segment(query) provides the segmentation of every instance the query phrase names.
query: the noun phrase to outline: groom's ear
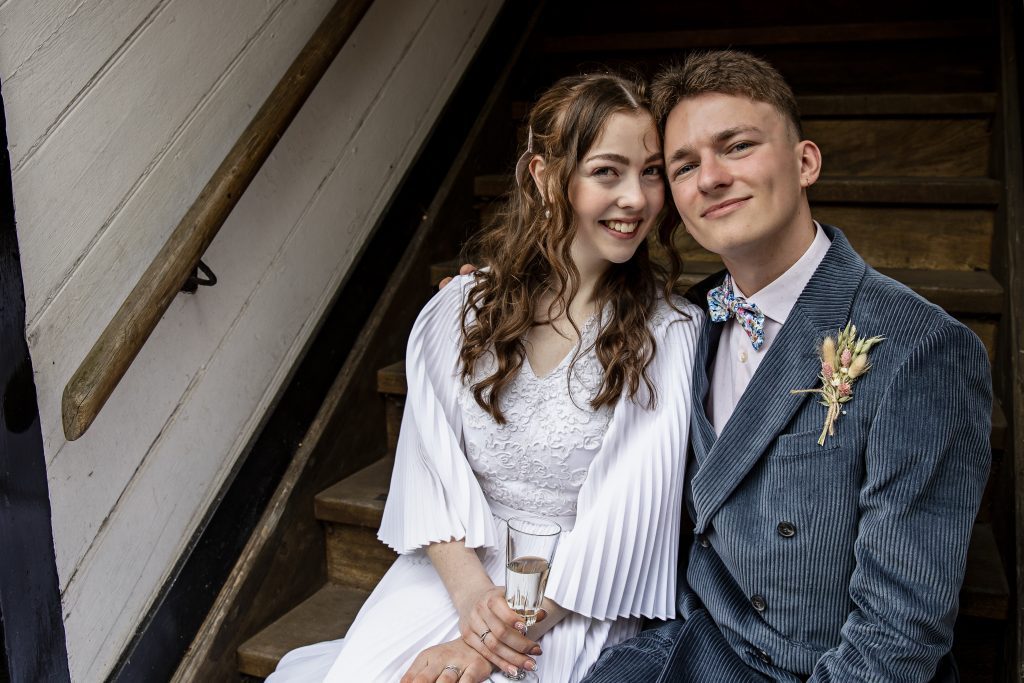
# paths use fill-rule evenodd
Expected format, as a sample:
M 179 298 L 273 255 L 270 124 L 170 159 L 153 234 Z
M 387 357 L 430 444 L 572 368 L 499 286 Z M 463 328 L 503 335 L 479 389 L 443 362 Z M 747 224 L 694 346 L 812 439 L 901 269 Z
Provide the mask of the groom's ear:
M 546 169 L 546 165 L 543 157 L 539 154 L 533 156 L 528 166 L 531 177 L 536 186 L 543 203 L 547 205 L 547 194 L 545 190 L 545 179 L 544 174 Z
M 816 144 L 809 140 L 803 140 L 797 143 L 797 151 L 799 162 L 800 186 L 805 189 L 814 184 L 820 175 L 822 167 L 822 158 L 820 150 Z

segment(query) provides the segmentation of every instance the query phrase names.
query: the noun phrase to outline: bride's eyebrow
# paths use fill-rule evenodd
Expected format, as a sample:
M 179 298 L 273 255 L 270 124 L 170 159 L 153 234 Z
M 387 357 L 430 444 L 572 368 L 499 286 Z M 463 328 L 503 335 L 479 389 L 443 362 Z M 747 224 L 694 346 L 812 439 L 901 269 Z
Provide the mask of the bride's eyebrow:
M 602 153 L 587 157 L 584 162 L 588 162 L 596 160 L 603 160 L 612 161 L 624 165 L 629 165 L 629 160 L 625 156 L 613 153 Z M 644 161 L 644 164 L 648 164 L 656 161 L 660 161 L 663 155 L 659 152 L 651 155 Z
M 625 156 L 613 153 L 601 153 L 589 157 L 584 161 L 587 162 L 598 160 L 603 160 L 612 161 L 620 164 L 627 165 L 629 164 L 629 160 Z

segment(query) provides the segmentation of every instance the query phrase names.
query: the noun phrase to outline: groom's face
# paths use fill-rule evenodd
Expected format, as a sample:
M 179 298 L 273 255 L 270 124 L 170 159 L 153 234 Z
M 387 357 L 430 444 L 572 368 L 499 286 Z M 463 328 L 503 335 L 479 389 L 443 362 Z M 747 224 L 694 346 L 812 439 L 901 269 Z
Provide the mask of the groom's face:
M 666 121 L 664 141 L 668 180 L 674 202 L 688 232 L 706 249 L 721 256 L 728 266 L 739 262 L 763 259 L 793 241 L 788 237 L 796 228 L 801 204 L 805 202 L 801 180 L 800 143 L 792 126 L 772 105 L 737 96 L 711 93 L 682 100 L 670 113 Z

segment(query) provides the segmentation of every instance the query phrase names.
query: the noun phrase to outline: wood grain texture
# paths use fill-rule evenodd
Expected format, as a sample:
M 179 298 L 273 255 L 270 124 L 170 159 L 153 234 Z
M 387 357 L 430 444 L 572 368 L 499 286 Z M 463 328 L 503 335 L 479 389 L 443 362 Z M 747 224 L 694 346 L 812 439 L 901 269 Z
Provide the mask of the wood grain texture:
M 80 260 L 109 229 L 113 219 L 181 138 L 207 122 L 201 112 L 204 106 L 228 106 L 233 118 L 206 152 L 213 161 L 206 171 L 206 157 L 194 168 L 177 166 L 177 175 L 162 177 L 163 191 L 179 201 L 170 223 L 159 226 L 159 237 L 150 237 L 149 250 L 123 259 L 144 266 L 159 249 L 250 119 L 252 102 L 243 91 L 233 91 L 232 79 L 246 62 L 247 46 L 266 29 L 268 22 L 289 21 L 280 15 L 292 6 L 301 13 L 302 0 L 275 0 L 257 5 L 241 0 L 207 3 L 196 0 L 167 0 L 116 57 L 111 53 L 109 65 L 68 107 L 59 122 L 13 174 L 19 213 L 19 234 L 23 236 L 23 257 L 31 269 L 26 300 L 30 328 L 49 304 L 63 291 Z M 118 279 L 135 280 L 142 270 L 127 273 L 117 269 Z M 226 88 L 229 103 L 212 101 Z M 263 75 L 267 93 L 275 85 Z M 150 227 L 137 225 L 134 229 L 147 232 Z M 270 73 L 280 73 L 272 60 Z M 70 45 L 66 49 L 74 53 L 78 46 Z
M 831 176 L 980 177 L 988 176 L 990 160 L 990 121 L 980 118 L 905 118 L 896 119 L 869 118 L 849 119 L 803 119 L 804 137 L 817 143 L 823 154 L 823 173 Z
M 28 337 L 42 368 L 38 378 L 42 422 L 54 503 L 58 565 L 65 588 L 103 525 L 166 428 L 202 381 L 217 354 L 231 351 L 221 346 L 233 328 L 246 316 L 271 314 L 262 308 L 269 299 L 253 297 L 255 287 L 278 255 L 324 176 L 325 161 L 339 144 L 328 130 L 309 130 L 287 137 L 289 149 L 279 148 L 273 168 L 256 179 L 257 188 L 242 202 L 207 254 L 221 278 L 220 284 L 198 296 L 179 296 L 107 408 L 109 416 L 95 425 L 87 440 L 68 443 L 63 437 L 60 416 L 61 390 L 76 366 L 132 283 L 114 283 L 111 274 L 122 262 L 126 270 L 134 266 L 129 254 L 139 254 L 146 239 L 154 236 L 145 229 L 147 208 L 187 202 L 154 181 L 120 216 L 75 272 L 74 287 L 55 300 Z M 242 91 L 269 73 L 281 74 L 327 10 L 324 0 L 302 0 L 283 13 L 251 44 L 244 63 L 235 67 Z M 267 363 L 274 363 L 287 346 L 277 339 L 259 337 L 244 342 L 237 352 L 250 355 L 251 384 L 233 380 L 224 387 L 231 406 L 259 400 L 252 394 Z M 201 163 L 212 150 L 201 147 L 211 139 L 199 136 L 176 163 Z M 231 116 L 230 95 L 225 93 L 224 108 L 203 133 L 218 133 L 223 115 Z M 309 175 L 290 172 L 302 159 L 311 166 Z M 222 439 L 228 422 L 205 431 Z M 183 173 L 169 158 L 167 172 Z M 282 173 L 291 178 L 287 184 L 274 179 Z M 295 285 L 316 286 L 308 277 Z M 294 45 L 281 45 L 278 40 L 295 40 Z M 209 462 L 218 465 L 226 452 Z M 259 351 L 260 347 L 276 350 L 268 354 Z M 218 160 L 209 158 L 211 171 Z
M 203 297 L 177 299 L 114 400 L 119 407 L 91 430 L 87 438 L 66 446 L 52 464 L 51 478 L 61 482 L 62 520 L 85 541 L 63 553 L 67 625 L 80 649 L 97 659 L 77 662 L 78 670 L 102 671 L 116 655 L 158 589 L 267 410 L 402 177 L 487 28 L 496 6 L 447 5 L 431 14 L 432 5 L 392 16 L 381 2 L 365 38 L 350 41 L 207 253 L 223 283 Z M 158 403 L 169 398 L 152 390 L 169 372 L 185 389 L 171 397 L 167 413 L 144 406 L 149 395 Z M 115 593 L 125 610 L 112 614 L 102 606 Z M 139 417 L 134 430 L 124 430 L 119 419 L 126 414 Z M 77 488 L 98 479 L 106 484 L 84 492 Z M 466 30 L 463 40 L 450 39 L 453 30 Z M 93 533 L 75 516 L 88 518 Z
M 971 93 L 891 93 L 812 95 L 797 94 L 798 109 L 805 122 L 816 117 L 928 116 L 933 117 L 956 115 L 992 115 L 995 111 L 997 98 L 994 92 L 975 92 Z M 512 103 L 509 111 L 515 121 L 525 120 L 531 106 L 530 102 L 520 100 Z
M 991 25 L 982 21 L 921 21 L 923 22 L 857 23 L 824 25 L 740 27 L 732 29 L 710 29 L 687 31 L 654 31 L 638 33 L 552 36 L 544 40 L 544 51 L 551 53 L 670 50 L 740 46 L 748 46 L 867 42 L 924 40 L 953 37 L 958 38 L 991 35 Z
M 376 538 L 376 530 L 340 524 L 327 524 L 325 540 L 328 578 L 335 583 L 369 591 L 374 588 L 393 563 L 398 555 Z
M 65 387 L 62 404 L 64 432 L 69 441 L 79 438 L 91 424 L 166 311 L 169 305 L 289 125 L 356 26 L 370 4 L 370 0 L 339 0 L 287 71 L 149 266 Z
M 999 182 L 988 178 L 892 177 L 850 177 L 822 176 L 808 191 L 811 203 L 862 203 L 915 204 L 994 205 L 999 202 L 1001 191 Z
M 990 619 L 1004 619 L 1008 616 L 1009 598 L 1009 589 L 1003 569 L 1001 560 L 990 525 L 975 523 L 969 547 L 964 587 L 961 592 L 960 613 L 969 617 L 980 617 Z
M 829 116 L 845 117 L 856 116 L 933 116 L 994 114 L 997 98 L 993 92 L 975 92 L 971 93 L 888 93 L 866 94 L 814 95 L 797 96 L 799 110 L 803 118 Z
M 1018 43 L 1021 9 L 1017 3 L 1000 0 L 998 6 L 1000 31 L 999 46 L 1001 104 L 998 117 L 1002 136 L 1001 153 L 998 166 L 1005 184 L 1005 194 L 1000 210 L 1002 229 L 998 249 L 1000 270 L 1008 293 L 1004 318 L 1003 340 L 1005 344 L 995 383 L 1010 407 L 1012 467 L 1012 487 L 1008 485 L 1003 502 L 1013 509 L 1013 523 L 1001 525 L 999 536 L 1007 545 L 1007 556 L 1015 555 L 1015 566 L 1012 570 L 1015 612 L 1012 617 L 1016 625 L 1008 639 L 1008 679 L 1021 680 L 1024 676 L 1024 407 L 1024 142 L 1021 137 L 1020 86 L 1019 58 L 1022 46 Z
M 238 668 L 244 674 L 262 678 L 270 675 L 283 655 L 292 649 L 317 642 L 333 640 L 344 636 L 369 593 L 354 588 L 327 584 L 264 631 L 246 642 L 238 651 Z
M 856 206 L 823 204 L 813 207 L 814 217 L 819 221 L 840 227 L 858 252 L 868 263 L 877 268 L 913 269 L 917 270 L 932 269 L 956 271 L 987 270 L 990 262 L 991 243 L 994 227 L 994 211 L 982 209 L 882 206 Z M 685 231 L 677 231 L 675 241 L 685 260 L 708 261 L 716 258 L 704 250 Z
M 472 175 L 464 169 L 479 137 L 497 120 L 490 116 L 508 74 L 507 70 L 497 81 L 494 92 L 483 107 L 452 170 L 426 214 L 430 217 L 418 228 L 328 396 L 283 479 L 271 503 L 175 675 L 173 681 L 227 680 L 236 675 L 234 652 L 244 639 L 269 623 L 324 578 L 322 537 L 309 511 L 314 495 L 349 471 L 369 463 L 360 459 L 383 447 L 383 433 L 360 428 L 379 417 L 374 368 L 402 353 L 406 336 L 394 334 L 395 326 L 410 326 L 419 309 L 422 282 L 409 277 L 409 272 L 421 272 L 433 258 L 432 246 L 455 238 L 452 227 L 465 218 L 448 211 L 446 202 L 454 187 L 469 188 Z M 399 16 L 381 0 L 376 0 L 364 23 L 379 10 L 382 23 Z M 508 52 L 511 64 L 522 45 Z M 497 12 L 497 2 L 487 8 Z M 443 34 L 440 26 L 432 29 Z
M 391 473 L 394 465 L 394 457 L 389 455 L 336 483 L 318 494 L 315 499 L 315 517 L 322 522 L 330 522 L 373 529 L 378 529 L 382 519 L 385 502 L 390 486 Z M 402 375 L 404 380 L 404 365 Z
M 963 204 L 994 205 L 998 203 L 1001 195 L 1000 181 L 983 177 L 949 177 L 879 176 L 857 177 L 856 162 L 848 157 L 844 160 L 847 175 L 823 175 L 809 190 L 810 202 L 851 203 L 931 204 Z M 482 201 L 502 196 L 511 187 L 511 175 L 488 174 L 476 177 L 474 188 L 476 194 Z M 891 162 L 875 162 L 895 169 L 899 165 Z M 861 154 L 863 159 L 876 156 L 876 152 Z
M 75 106 L 117 62 L 120 55 L 130 47 L 161 10 L 170 4 L 168 0 L 56 0 L 49 2 L 25 2 L 16 0 L 0 5 L 0 72 L 5 75 L 5 103 L 12 115 L 10 119 L 12 165 L 17 170 L 35 153 L 63 120 L 74 110 Z
M 405 374 L 405 361 L 402 360 L 381 368 L 377 372 L 377 387 L 378 391 L 384 394 L 396 394 L 405 395 L 407 388 Z

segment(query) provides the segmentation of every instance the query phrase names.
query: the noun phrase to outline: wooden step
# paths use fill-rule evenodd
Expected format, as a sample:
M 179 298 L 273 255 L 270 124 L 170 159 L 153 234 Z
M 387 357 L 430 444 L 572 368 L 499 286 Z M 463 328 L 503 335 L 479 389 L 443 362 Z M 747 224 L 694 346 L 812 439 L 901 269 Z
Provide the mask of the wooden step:
M 388 455 L 323 491 L 315 497 L 314 510 L 316 518 L 321 521 L 369 528 L 375 530 L 379 527 L 389 488 L 394 459 L 392 455 Z M 405 395 L 404 360 L 378 372 L 378 379 L 385 373 L 391 378 L 388 388 L 390 393 Z
M 800 113 L 804 118 L 823 117 L 874 117 L 907 116 L 922 117 L 955 116 L 975 116 L 990 115 L 994 113 L 997 100 L 995 93 L 989 92 L 971 93 L 892 93 L 797 96 Z
M 900 42 L 954 38 L 986 37 L 991 35 L 993 30 L 990 22 L 965 20 L 961 21 L 929 21 L 787 26 L 768 26 L 672 31 L 660 31 L 591 35 L 560 35 L 546 37 L 542 49 L 548 53 L 581 53 L 670 50 L 750 46 L 877 42 Z
M 1009 613 L 1009 588 L 991 526 L 987 524 L 975 524 L 968 553 L 965 579 L 960 598 L 960 615 L 997 620 L 1005 620 Z
M 798 108 L 803 118 L 834 117 L 885 117 L 902 116 L 925 117 L 970 116 L 989 116 L 994 113 L 997 100 L 996 94 L 992 92 L 976 92 L 972 93 L 889 93 L 815 95 L 797 96 Z M 510 112 L 514 121 L 522 121 L 528 116 L 532 103 L 518 99 L 510 105 Z
M 241 645 L 237 651 L 238 667 L 243 674 L 262 678 L 271 675 L 283 655 L 295 648 L 319 642 L 337 639 L 343 637 L 369 594 L 367 591 L 327 583 L 309 598 Z
M 954 178 L 953 189 L 974 203 L 977 196 L 994 203 L 999 199 L 999 183 L 988 179 L 991 162 L 991 116 L 979 117 L 847 117 L 809 118 L 803 118 L 803 137 L 815 142 L 822 152 L 824 177 L 812 189 L 812 200 L 816 189 L 819 193 L 830 190 L 847 198 L 857 191 L 869 194 L 897 190 L 909 186 L 915 191 L 931 192 L 938 196 Z M 874 179 L 872 184 L 852 188 L 833 184 L 849 176 Z M 938 201 L 928 197 L 922 203 L 948 203 L 954 201 L 943 195 Z M 921 181 L 927 178 L 929 183 L 921 191 Z M 995 199 L 985 194 L 993 191 L 994 182 Z
M 399 396 L 405 396 L 407 389 L 405 374 L 405 361 L 400 361 L 378 370 L 378 391 Z M 992 408 L 992 419 L 991 446 L 993 450 L 1002 451 L 1005 447 L 1008 428 L 1007 419 L 999 400 L 994 398 Z
M 846 177 L 823 176 L 809 189 L 809 196 L 812 203 L 916 204 L 937 205 L 954 204 L 984 206 L 993 206 L 999 203 L 1002 191 L 1001 183 L 994 179 L 979 177 L 965 178 L 933 177 Z
M 389 455 L 333 485 L 316 496 L 315 507 L 316 518 L 324 522 L 362 526 L 375 530 L 379 528 L 390 485 L 391 474 L 395 459 Z M 401 374 L 401 383 L 404 388 L 404 362 L 390 366 L 396 375 Z
M 949 271 L 895 268 L 880 268 L 880 272 L 904 284 L 920 295 L 954 315 L 960 314 L 998 316 L 1002 311 L 1004 292 L 997 280 L 988 271 Z M 691 257 L 685 260 L 681 281 L 682 287 L 689 287 L 698 283 L 708 276 L 722 269 L 722 264 L 715 256 L 704 251 L 699 260 Z M 444 278 L 457 273 L 461 263 L 455 260 L 432 264 L 429 277 L 432 286 Z M 378 390 L 384 393 L 393 393 L 380 383 L 389 381 L 390 375 L 378 375 Z
M 812 214 L 818 221 L 839 227 L 859 254 L 876 269 L 959 271 L 989 271 L 992 240 L 995 229 L 995 212 L 992 208 L 864 204 L 812 203 Z M 716 256 L 707 252 L 684 230 L 677 230 L 673 236 L 674 242 L 684 261 L 718 260 Z
M 993 206 L 998 204 L 1002 193 L 1001 183 L 993 179 L 981 177 L 963 178 L 945 177 L 847 177 L 823 176 L 810 188 L 811 203 L 878 204 L 904 204 Z M 474 180 L 474 193 L 480 199 L 490 199 L 502 196 L 510 188 L 511 176 L 502 174 L 478 175 Z
M 842 201 L 862 201 L 854 198 L 867 193 L 865 201 L 902 203 L 909 202 L 937 204 L 960 203 L 972 205 L 997 204 L 1000 196 L 999 183 L 987 178 L 991 164 L 991 114 L 980 117 L 926 117 L 922 116 L 852 117 L 803 117 L 804 138 L 814 141 L 822 151 L 825 176 L 812 188 L 811 197 L 826 202 L 830 194 L 839 196 Z M 526 144 L 527 128 L 521 125 L 516 131 L 520 148 Z M 835 183 L 849 177 L 871 179 L 870 183 L 839 184 Z M 907 186 L 915 195 L 903 196 Z
M 393 458 L 387 457 L 344 480 L 318 496 L 316 509 L 318 518 L 335 523 L 379 527 L 389 485 Z M 975 524 L 968 554 L 967 572 L 961 598 L 961 615 L 991 619 L 1006 619 L 1008 612 L 1009 590 L 990 524 Z M 404 384 L 404 364 L 395 364 L 387 368 L 388 381 L 387 385 L 390 390 L 400 390 Z M 382 543 L 378 545 L 390 553 Z
M 377 539 L 376 534 L 380 525 L 394 461 L 393 456 L 389 455 L 335 484 L 315 497 L 315 515 L 324 525 L 328 576 L 331 581 L 371 591 L 398 556 L 393 551 Z

